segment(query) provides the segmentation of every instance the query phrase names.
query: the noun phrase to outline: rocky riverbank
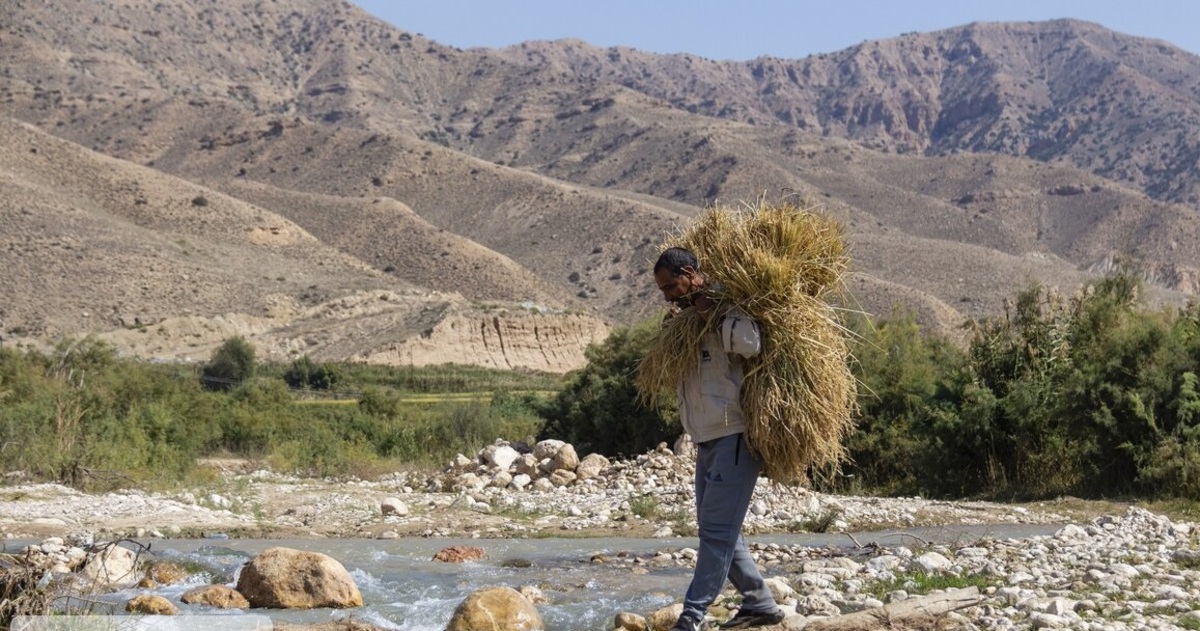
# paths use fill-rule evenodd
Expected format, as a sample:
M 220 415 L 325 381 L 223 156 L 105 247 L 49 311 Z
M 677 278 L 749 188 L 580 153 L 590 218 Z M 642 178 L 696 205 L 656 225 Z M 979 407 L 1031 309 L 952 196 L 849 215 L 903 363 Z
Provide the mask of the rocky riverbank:
M 102 537 L 390 537 L 669 536 L 694 534 L 692 475 L 694 463 L 687 444 L 678 445 L 679 454 L 665 447 L 630 460 L 610 462 L 597 454 L 578 459 L 572 446 L 558 441 L 545 441 L 529 448 L 500 442 L 482 449 L 475 457 L 460 456 L 440 471 L 399 471 L 374 480 L 312 479 L 274 472 L 255 462 L 216 459 L 205 464 L 213 469 L 212 483 L 194 488 L 155 492 L 133 489 L 94 494 L 55 484 L 20 484 L 20 475 L 8 474 L 8 485 L 0 487 L 0 538 L 15 539 L 90 534 Z M 1019 505 L 983 502 L 870 497 L 816 493 L 804 488 L 775 484 L 763 479 L 756 489 L 746 524 L 746 533 L 799 532 L 847 532 L 951 524 L 1010 524 L 1063 523 L 1093 515 L 1096 509 L 1074 501 Z
M 817 548 L 758 542 L 753 550 L 780 599 L 792 613 L 785 628 L 796 628 L 865 611 L 876 611 L 919 596 L 949 594 L 966 604 L 940 616 L 940 623 L 963 629 L 1066 628 L 1101 631 L 1125 629 L 1200 629 L 1200 527 L 1136 508 L 1065 500 L 1025 505 L 832 495 L 762 481 L 756 490 L 745 530 L 760 534 L 821 531 L 846 534 L 842 545 Z M 83 541 L 159 537 L 349 537 L 387 539 L 402 537 L 473 537 L 482 539 L 559 536 L 662 537 L 657 553 L 615 559 L 593 558 L 594 563 L 625 564 L 636 574 L 660 565 L 687 566 L 694 562 L 692 513 L 691 462 L 686 445 L 679 445 L 680 456 L 665 447 L 627 461 L 610 462 L 598 457 L 577 458 L 569 445 L 550 441 L 529 448 L 497 443 L 434 472 L 398 472 L 376 480 L 317 480 L 279 474 L 245 462 L 210 462 L 217 472 L 210 486 L 171 492 L 124 491 L 93 495 L 52 484 L 12 484 L 0 487 L 0 535 L 7 539 L 65 537 Z M 1013 539 L 983 536 L 951 543 L 927 541 L 912 535 L 899 539 L 852 533 L 884 529 L 960 524 L 1044 524 L 1052 535 Z M 729 610 L 716 606 L 713 619 L 720 620 Z M 632 612 L 625 622 L 654 612 Z

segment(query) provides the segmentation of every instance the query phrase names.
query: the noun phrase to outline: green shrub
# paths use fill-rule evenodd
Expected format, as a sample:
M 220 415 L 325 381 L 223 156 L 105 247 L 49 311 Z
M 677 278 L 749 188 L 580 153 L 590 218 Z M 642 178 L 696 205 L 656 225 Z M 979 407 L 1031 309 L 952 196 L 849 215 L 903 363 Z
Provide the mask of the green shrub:
M 1197 369 L 1196 311 L 1150 310 L 1138 302 L 1138 280 L 1120 273 L 1068 298 L 1038 287 L 1019 294 L 1008 316 L 978 324 L 970 349 L 966 377 L 952 385 L 948 408 L 935 409 L 923 440 L 936 475 L 925 475 L 925 484 L 939 494 L 960 495 L 974 493 L 1003 496 L 1049 497 L 1066 494 L 1081 496 L 1124 495 L 1152 491 L 1174 477 L 1189 475 L 1183 459 L 1191 447 L 1181 438 L 1192 423 L 1185 376 Z
M 658 498 L 652 494 L 644 494 L 635 497 L 631 497 L 628 501 L 630 512 L 639 517 L 645 519 L 654 519 L 659 515 L 660 507 Z
M 213 390 L 230 390 L 239 384 L 253 376 L 255 371 L 255 352 L 253 346 L 242 337 L 238 336 L 226 340 L 214 354 L 210 361 L 203 367 L 201 379 L 206 388 Z
M 362 412 L 370 416 L 386 418 L 394 418 L 398 415 L 401 408 L 400 394 L 393 389 L 376 386 L 370 386 L 363 389 L 358 400 L 358 405 Z
M 305 355 L 298 359 L 294 360 L 289 368 L 284 374 L 283 378 L 289 387 L 297 389 L 326 390 L 333 389 L 341 379 L 336 366 L 327 363 L 317 364 L 311 360 L 310 356 Z
M 920 493 L 925 459 L 923 436 L 939 401 L 946 396 L 945 386 L 961 373 L 965 355 L 946 341 L 922 333 L 913 314 L 896 310 L 890 320 L 872 323 L 861 318 L 852 323 L 854 334 L 855 374 L 860 383 L 859 394 L 860 413 L 856 430 L 846 442 L 851 461 L 842 469 L 853 477 L 857 486 L 869 488 L 876 492 L 913 494 Z
M 647 322 L 636 327 L 615 329 L 600 345 L 591 345 L 586 351 L 587 365 L 570 376 L 567 386 L 538 410 L 547 422 L 538 439 L 555 438 L 572 443 L 581 454 L 598 453 L 610 456 L 630 456 L 646 452 L 661 442 L 674 440 L 682 430 L 675 409 L 659 411 L 640 405 L 634 383 L 635 371 L 654 334 L 657 323 Z

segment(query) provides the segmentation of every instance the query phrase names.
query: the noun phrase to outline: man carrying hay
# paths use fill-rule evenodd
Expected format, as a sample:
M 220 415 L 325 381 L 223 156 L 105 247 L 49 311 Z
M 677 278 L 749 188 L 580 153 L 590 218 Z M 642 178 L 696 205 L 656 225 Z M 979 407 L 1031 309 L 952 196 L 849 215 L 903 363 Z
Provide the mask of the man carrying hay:
M 697 629 L 706 608 L 717 596 L 727 575 L 746 599 L 740 611 L 724 628 L 774 625 L 783 618 L 770 596 L 762 591 L 762 581 L 741 539 L 741 529 L 758 474 L 781 483 L 805 482 L 812 471 L 824 475 L 835 471 L 847 454 L 841 441 L 853 430 L 857 396 L 846 331 L 830 298 L 840 293 L 848 263 L 840 224 L 830 217 L 787 203 L 772 205 L 760 200 L 757 205 L 738 210 L 712 208 L 698 217 L 684 234 L 670 242 L 655 266 L 655 282 L 673 307 L 639 365 L 636 384 L 643 402 L 654 406 L 664 393 L 677 392 L 685 431 L 697 442 L 696 501 L 701 543 L 695 577 L 688 591 L 678 629 Z
M 713 312 L 718 306 L 705 292 L 706 279 L 694 254 L 684 248 L 669 248 L 662 253 L 654 267 L 655 280 L 667 301 L 702 317 L 711 317 L 719 322 L 701 338 L 698 367 L 684 375 L 679 384 L 679 407 L 683 426 L 698 448 L 695 476 L 696 509 L 700 542 L 694 576 L 685 596 L 683 612 L 671 631 L 694 631 L 702 626 L 706 609 L 717 599 L 727 577 L 745 598 L 737 614 L 720 628 L 729 629 L 779 624 L 785 617 L 774 600 L 746 546 L 741 530 L 761 468 L 745 437 L 746 425 L 739 401 L 744 359 L 757 355 L 761 348 L 758 324 L 734 307 L 719 314 Z

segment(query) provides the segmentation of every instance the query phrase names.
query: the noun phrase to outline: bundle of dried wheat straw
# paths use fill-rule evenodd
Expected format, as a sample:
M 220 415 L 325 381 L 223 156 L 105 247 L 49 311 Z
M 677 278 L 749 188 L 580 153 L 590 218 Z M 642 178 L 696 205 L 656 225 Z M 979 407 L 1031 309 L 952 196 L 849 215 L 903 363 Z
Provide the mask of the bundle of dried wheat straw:
M 696 254 L 708 281 L 709 296 L 719 303 L 710 313 L 719 314 L 734 304 L 760 324 L 763 332 L 763 352 L 748 361 L 740 398 L 747 420 L 747 437 L 763 464 L 763 474 L 778 481 L 805 481 L 810 469 L 832 470 L 846 457 L 842 441 L 853 428 L 851 417 L 856 405 L 856 383 L 849 369 L 850 355 L 846 333 L 828 299 L 841 290 L 848 263 L 840 224 L 829 217 L 788 203 L 772 205 L 761 201 L 743 211 L 719 207 L 706 211 L 685 233 L 665 245 L 684 247 Z M 672 392 L 685 374 L 696 369 L 701 338 L 719 323 L 688 308 L 666 321 L 639 368 L 637 384 L 643 399 L 653 404 L 663 392 Z

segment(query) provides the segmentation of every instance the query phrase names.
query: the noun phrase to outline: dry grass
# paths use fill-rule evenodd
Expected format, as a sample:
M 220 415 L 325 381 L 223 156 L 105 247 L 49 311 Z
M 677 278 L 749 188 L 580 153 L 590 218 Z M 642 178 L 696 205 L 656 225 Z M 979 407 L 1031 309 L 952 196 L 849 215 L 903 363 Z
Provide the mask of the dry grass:
M 14 617 L 25 615 L 44 615 L 48 613 L 54 597 L 51 592 L 37 586 L 43 572 L 26 563 L 19 557 L 7 554 L 0 554 L 0 628 L 7 629 Z
M 762 201 L 743 209 L 713 208 L 706 212 L 683 234 L 666 245 L 684 247 L 696 253 L 707 276 L 709 296 L 720 305 L 709 313 L 719 314 L 735 306 L 760 323 L 764 332 L 762 353 L 748 361 L 741 397 L 748 424 L 747 437 L 763 462 L 764 475 L 779 481 L 807 480 L 811 470 L 833 471 L 846 456 L 841 440 L 854 428 L 851 420 L 856 398 L 856 383 L 850 371 L 847 335 L 828 299 L 840 293 L 848 263 L 840 223 L 811 209 L 787 203 L 772 205 Z M 717 322 L 688 308 L 667 320 L 639 368 L 638 387 L 644 399 L 654 403 L 661 393 L 672 390 L 695 365 L 701 339 Z

